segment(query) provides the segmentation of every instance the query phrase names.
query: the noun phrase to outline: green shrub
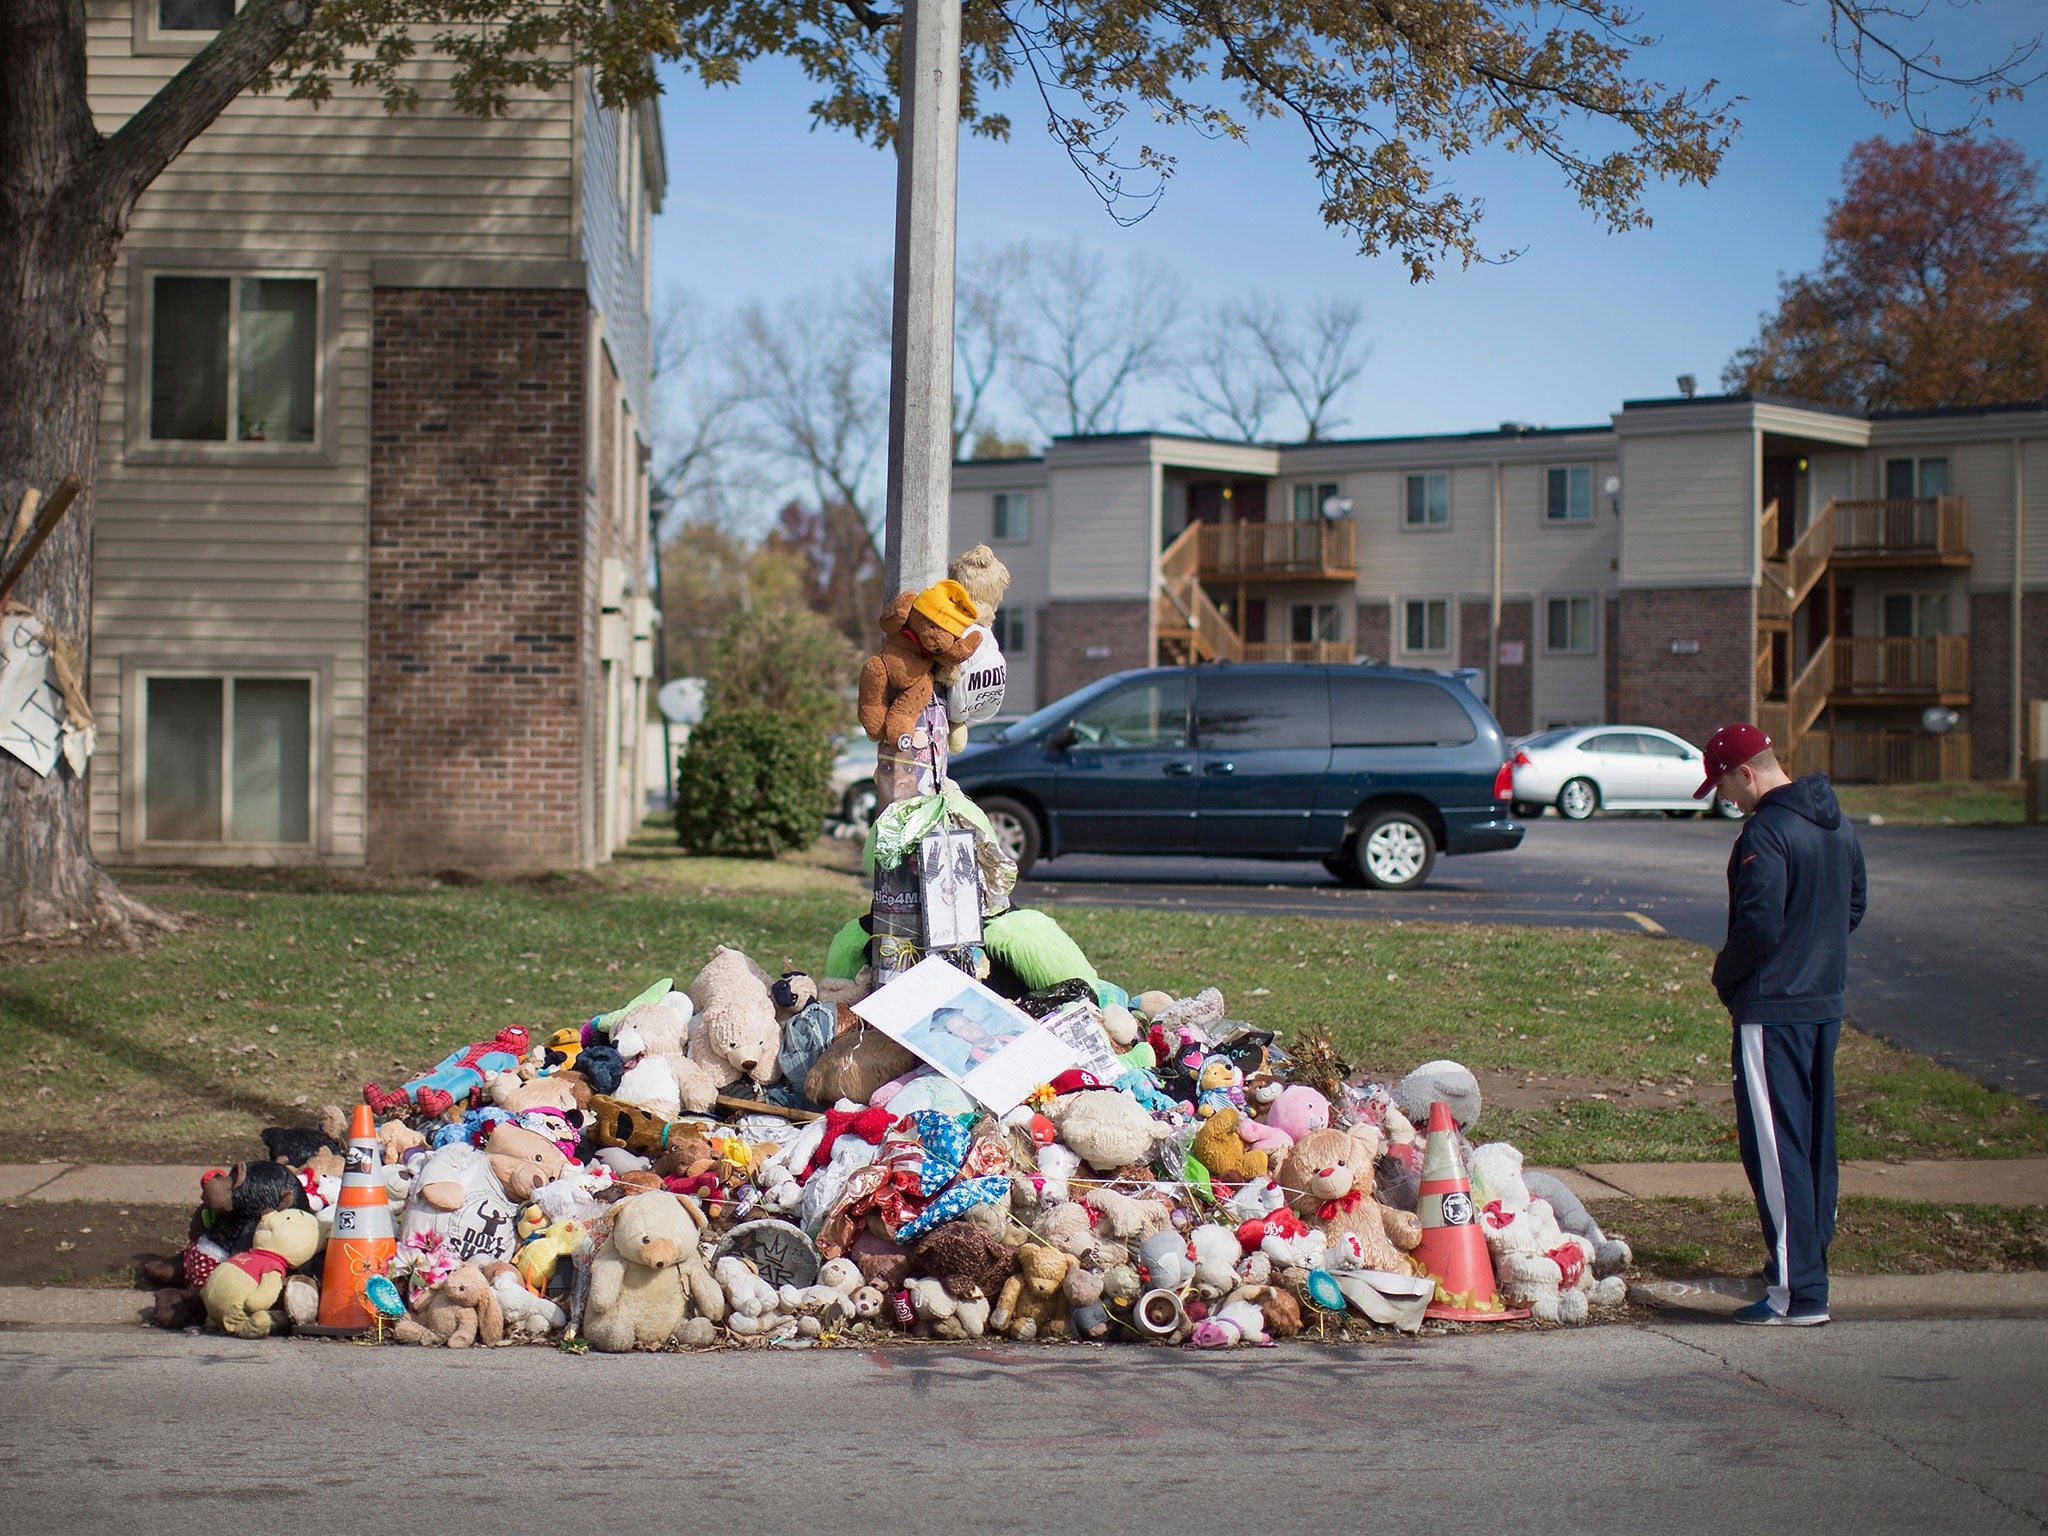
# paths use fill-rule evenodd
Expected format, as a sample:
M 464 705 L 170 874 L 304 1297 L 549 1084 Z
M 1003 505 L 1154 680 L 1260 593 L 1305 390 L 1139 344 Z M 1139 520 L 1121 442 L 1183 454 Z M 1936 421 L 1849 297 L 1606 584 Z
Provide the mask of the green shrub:
M 824 617 L 806 608 L 793 607 L 757 610 L 736 616 L 714 647 L 708 682 L 707 708 L 762 709 L 803 721 L 821 736 L 845 729 L 851 721 L 849 695 L 861 661 L 852 644 Z
M 676 812 L 678 843 L 695 854 L 768 859 L 809 845 L 818 837 L 829 794 L 831 750 L 828 738 L 814 722 L 760 706 L 713 706 L 694 729 L 678 764 Z

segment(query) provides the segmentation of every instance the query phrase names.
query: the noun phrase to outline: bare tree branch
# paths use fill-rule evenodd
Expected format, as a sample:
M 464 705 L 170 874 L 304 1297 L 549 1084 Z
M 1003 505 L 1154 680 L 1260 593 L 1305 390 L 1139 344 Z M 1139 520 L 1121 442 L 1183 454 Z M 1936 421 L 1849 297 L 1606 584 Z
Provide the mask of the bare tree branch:
M 1033 254 L 1025 292 L 1029 331 L 1017 358 L 1027 372 L 1020 388 L 1037 424 L 1046 434 L 1082 435 L 1117 430 L 1131 386 L 1154 375 L 1164 365 L 1177 311 L 1173 285 L 1165 273 L 1133 265 L 1122 286 L 1111 288 L 1101 260 L 1075 243 L 1049 254 Z
M 1331 297 L 1312 304 L 1299 328 L 1276 304 L 1248 305 L 1243 323 L 1276 380 L 1303 417 L 1302 440 L 1312 442 L 1325 439 L 1345 419 L 1333 414 L 1336 403 L 1362 372 L 1370 350 L 1359 335 L 1364 310 L 1353 300 Z
M 1014 245 L 982 256 L 960 268 L 956 281 L 954 424 L 952 438 L 955 460 L 989 423 L 983 418 L 992 393 L 1022 341 L 1022 330 L 1015 311 L 1021 285 L 1029 266 L 1028 246 Z
M 1183 362 L 1176 387 L 1192 403 L 1175 418 L 1203 435 L 1230 436 L 1250 443 L 1261 440 L 1266 416 L 1280 392 L 1280 383 L 1269 363 L 1251 343 L 1245 313 L 1246 306 L 1223 304 L 1213 310 L 1205 322 L 1196 349 Z
M 1883 0 L 1819 0 L 1826 10 L 1828 42 L 1871 106 L 1886 117 L 1898 111 L 1917 130 L 1951 136 L 1966 134 L 1983 121 L 1986 107 L 2008 97 L 2018 99 L 2026 88 L 2048 77 L 2048 70 L 2031 68 L 2043 50 L 2042 34 L 2009 43 L 1999 61 L 1971 71 L 1946 66 L 1932 35 L 1922 34 L 1916 42 L 1902 37 L 1902 31 L 1922 23 L 1929 7 L 1925 0 L 1894 4 Z M 1970 108 L 1963 122 L 1945 129 L 1933 127 L 1924 110 L 1928 99 L 1954 90 L 1963 92 Z M 1975 0 L 1951 0 L 1952 8 L 1959 9 Z M 1814 0 L 1787 0 L 1803 8 Z

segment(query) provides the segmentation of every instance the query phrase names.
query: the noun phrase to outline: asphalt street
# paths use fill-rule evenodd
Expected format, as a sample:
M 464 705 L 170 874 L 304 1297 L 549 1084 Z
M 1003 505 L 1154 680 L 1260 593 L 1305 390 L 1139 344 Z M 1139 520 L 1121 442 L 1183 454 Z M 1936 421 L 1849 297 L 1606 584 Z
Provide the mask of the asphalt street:
M 1661 1323 L 1321 1350 L 1304 1345 L 1207 1357 L 1158 1348 L 928 1349 L 575 1358 L 534 1348 L 456 1352 L 81 1332 L 16 1333 L 0 1340 L 0 1478 L 9 1529 L 50 1534 L 212 1526 L 349 1534 L 416 1527 L 440 1532 L 725 1530 L 759 1536 L 941 1528 L 952 1532 L 1356 1529 L 1391 1521 L 1424 1530 L 1605 1531 L 2039 1531 L 2048 1525 L 2048 1474 L 2037 1432 L 2048 1416 L 2048 1322 L 1862 1323 L 1799 1331 Z
M 1075 856 L 1040 864 L 1020 890 L 1020 901 L 1277 916 L 1534 924 L 1662 933 L 1718 948 L 1725 930 L 1725 866 L 1739 823 L 1633 814 L 1570 824 L 1550 815 L 1532 823 L 1520 849 L 1440 860 L 1424 888 L 1401 894 L 1342 888 L 1315 863 Z M 2045 1102 L 2048 1093 L 2048 828 L 1987 829 L 1859 826 L 1870 876 L 1870 913 L 1852 941 L 1851 1020 L 1857 1027 L 1939 1060 L 1983 1082 Z

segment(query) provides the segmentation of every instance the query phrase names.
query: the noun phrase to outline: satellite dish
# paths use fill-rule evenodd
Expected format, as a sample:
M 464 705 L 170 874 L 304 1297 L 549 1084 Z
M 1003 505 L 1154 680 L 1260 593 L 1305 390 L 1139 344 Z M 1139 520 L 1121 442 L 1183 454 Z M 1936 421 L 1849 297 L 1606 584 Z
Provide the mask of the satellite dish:
M 1940 705 L 1933 705 L 1924 710 L 1920 718 L 1922 730 L 1938 736 L 1944 735 L 1953 730 L 1960 720 L 1960 716 L 1954 709 Z
M 1353 508 L 1353 503 L 1350 497 L 1332 495 L 1324 499 L 1319 509 L 1325 519 L 1334 521 L 1349 516 Z
M 693 726 L 702 720 L 705 710 L 705 679 L 696 677 L 686 677 L 672 680 L 661 688 L 657 695 L 657 704 L 662 714 L 671 724 Z
M 1608 476 L 1603 484 L 1603 492 L 1611 497 L 1619 495 L 1622 483 L 1618 476 Z

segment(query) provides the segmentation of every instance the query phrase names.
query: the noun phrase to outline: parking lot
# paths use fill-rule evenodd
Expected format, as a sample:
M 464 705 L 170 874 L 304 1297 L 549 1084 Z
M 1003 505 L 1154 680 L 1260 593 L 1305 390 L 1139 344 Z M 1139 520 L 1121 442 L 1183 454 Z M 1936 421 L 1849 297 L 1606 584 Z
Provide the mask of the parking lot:
M 1740 824 L 1639 814 L 1606 816 L 1573 825 L 1551 815 L 1532 823 L 1519 850 L 1440 860 L 1429 883 L 1414 892 L 1393 893 L 1342 888 L 1316 864 L 1074 856 L 1039 865 L 1018 892 L 1021 902 L 1380 920 L 1519 923 L 1662 934 L 1717 947 L 1725 928 L 1725 865 Z M 2041 999 L 2048 996 L 2048 828 L 1860 827 L 1872 887 L 1869 917 L 1852 942 L 1851 1017 L 1858 1027 L 1938 1059 L 1979 1080 L 2041 1101 L 2048 1092 L 2048 1031 Z

